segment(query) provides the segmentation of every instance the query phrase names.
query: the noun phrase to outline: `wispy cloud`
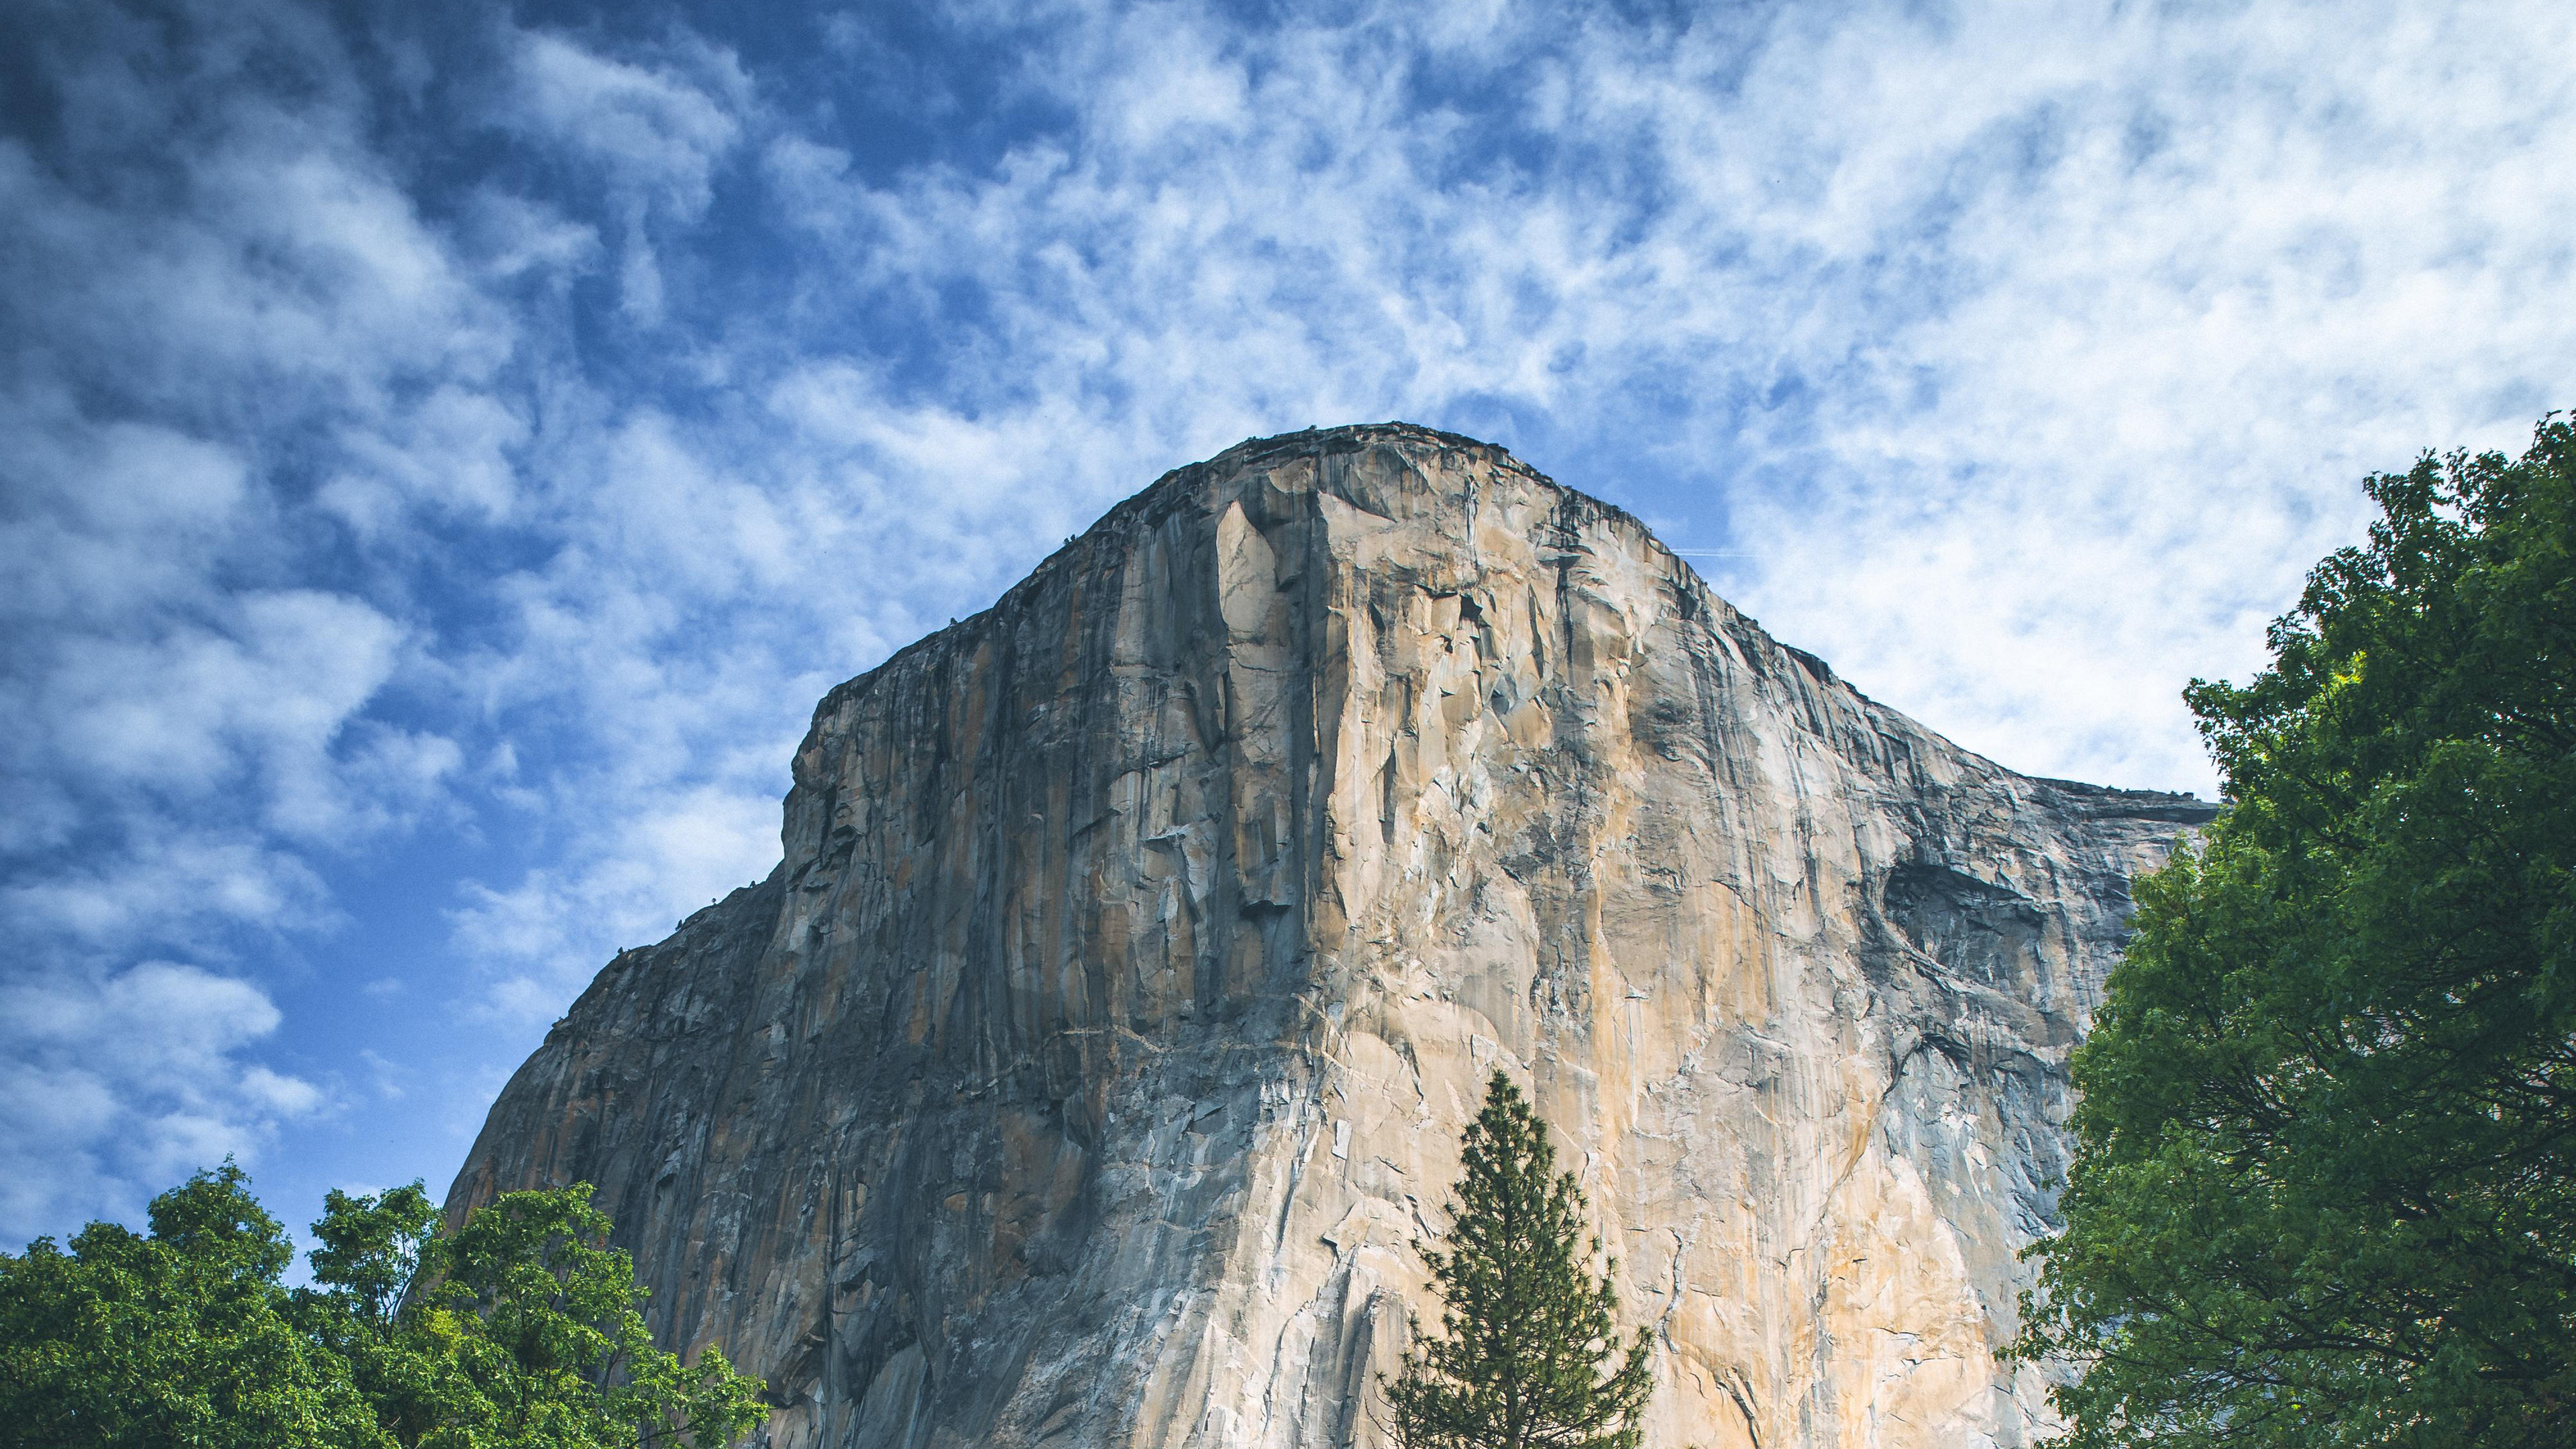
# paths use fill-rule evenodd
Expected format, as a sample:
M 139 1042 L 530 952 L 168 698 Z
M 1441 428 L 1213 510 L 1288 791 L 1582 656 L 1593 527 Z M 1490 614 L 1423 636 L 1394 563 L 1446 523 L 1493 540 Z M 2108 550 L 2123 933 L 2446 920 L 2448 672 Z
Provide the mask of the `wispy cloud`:
M 513 84 L 510 101 L 495 118 L 540 146 L 557 146 L 587 163 L 623 233 L 619 266 L 620 302 L 627 321 L 648 326 L 662 320 L 664 283 L 652 233 L 657 225 L 683 225 L 701 219 L 710 204 L 715 169 L 743 134 L 742 113 L 751 107 L 751 85 L 729 53 L 683 30 L 649 59 L 625 60 L 603 56 L 559 35 L 538 31 L 507 34 Z
M 2508 445 L 2567 389 L 2576 179 L 2576 18 L 2557 5 L 1777 7 L 1647 21 L 1608 6 L 1062 5 L 772 16 L 716 8 L 524 25 L 467 8 L 337 10 L 261 0 L 146 22 L 113 5 L 22 5 L 0 27 L 42 82 L 0 122 L 0 261 L 21 284 L 0 295 L 0 584 L 1 914 L 26 951 L 0 978 L 53 1024 L 8 1038 L 9 1096 L 29 1125 L 0 1143 L 0 1173 L 46 1184 L 0 1205 L 0 1237 L 127 1205 L 190 1151 L 289 1144 L 280 1161 L 315 1183 L 442 1169 L 334 1166 L 330 1123 L 387 1124 L 488 1084 L 599 962 L 769 865 L 787 754 L 821 690 L 993 593 L 1125 491 L 1253 432 L 1401 416 L 1484 435 L 1659 522 L 1738 601 L 1875 693 L 2015 767 L 2137 785 L 2209 785 L 2175 692 L 2188 675 L 2243 672 L 2305 565 L 2359 526 L 2358 475 L 2434 445 Z M 74 1070 L 83 1046 L 165 1008 L 144 1069 Z M 392 857 L 427 940 L 370 936 Z M 407 963 L 334 955 L 353 936 Z
M 63 1225 L 68 1214 L 105 1208 L 130 1213 L 140 1206 L 138 1185 L 166 1185 L 228 1153 L 263 1146 L 279 1124 L 309 1116 L 325 1104 L 313 1083 L 240 1060 L 239 1051 L 274 1032 L 281 1015 L 268 995 L 252 984 L 182 964 L 147 960 L 112 974 L 57 971 L 0 985 L 0 1079 L 12 1109 L 0 1119 L 0 1149 L 13 1169 L 0 1177 L 0 1212 L 9 1223 L 33 1226 Z

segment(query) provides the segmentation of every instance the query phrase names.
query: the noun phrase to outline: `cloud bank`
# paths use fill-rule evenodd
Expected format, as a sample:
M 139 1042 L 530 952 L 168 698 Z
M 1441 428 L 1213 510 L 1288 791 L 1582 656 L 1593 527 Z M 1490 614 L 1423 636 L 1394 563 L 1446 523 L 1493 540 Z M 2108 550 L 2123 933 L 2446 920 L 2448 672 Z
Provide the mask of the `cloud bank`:
M 2437 446 L 2514 447 L 2540 412 L 2569 402 L 2576 259 L 2576 16 L 2561 6 L 1788 5 L 1702 12 L 1500 3 L 651 9 L 36 4 L 0 19 L 16 68 L 0 136 L 0 434 L 0 752 L 5 1100 L 0 1239 L 69 1230 L 234 1151 L 292 1191 L 445 1174 L 494 1084 L 602 960 L 769 867 L 788 755 L 821 691 L 994 593 L 1123 493 L 1250 434 L 1397 416 L 1484 436 L 1649 518 L 1737 602 L 1874 694 L 2016 768 L 2138 786 L 2211 787 L 2176 692 L 2191 675 L 2243 675 L 2307 564 L 2360 529 L 2359 476 Z

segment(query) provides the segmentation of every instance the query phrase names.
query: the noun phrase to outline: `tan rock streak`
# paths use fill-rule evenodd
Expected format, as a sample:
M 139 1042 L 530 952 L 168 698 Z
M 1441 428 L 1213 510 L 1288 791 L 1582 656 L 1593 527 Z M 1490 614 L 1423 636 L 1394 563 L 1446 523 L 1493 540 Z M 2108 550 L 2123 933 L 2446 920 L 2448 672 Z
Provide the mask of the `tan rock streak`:
M 1440 1229 L 1461 1128 L 1495 1064 L 1526 1084 L 1601 1215 L 1629 1315 L 1656 1330 L 1652 1445 L 2022 1445 L 2041 1427 L 2039 1384 L 1996 1365 L 2023 1276 L 2013 1254 L 2047 1223 L 2068 1097 L 2063 1064 L 2120 938 L 2129 878 L 2209 810 L 2195 801 L 2015 776 L 1862 697 L 1715 597 L 1635 520 L 1468 438 L 1390 424 L 1251 441 L 1127 500 L 989 609 L 827 695 L 796 758 L 779 871 L 610 964 L 504 1092 L 449 1199 L 451 1214 L 514 1186 L 592 1179 L 652 1291 L 656 1328 L 769 1377 L 776 1446 L 1333 1446 L 1382 1443 L 1373 1374 L 1393 1365 L 1426 1278 L 1411 1243 Z

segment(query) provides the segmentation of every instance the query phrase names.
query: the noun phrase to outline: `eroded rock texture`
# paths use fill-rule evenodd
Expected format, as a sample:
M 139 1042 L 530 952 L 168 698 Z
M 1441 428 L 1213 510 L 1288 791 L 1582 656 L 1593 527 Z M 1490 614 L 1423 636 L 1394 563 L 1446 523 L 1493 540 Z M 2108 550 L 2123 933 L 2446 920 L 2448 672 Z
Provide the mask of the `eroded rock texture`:
M 998 603 L 829 694 L 796 760 L 778 872 L 609 965 L 505 1091 L 448 1202 L 451 1214 L 511 1187 L 592 1179 L 651 1288 L 658 1330 L 725 1349 L 773 1384 L 777 1446 L 1333 1446 L 1383 1443 L 1372 1375 L 1391 1366 L 1425 1278 L 1410 1242 L 1439 1232 L 1460 1129 L 1497 1063 L 1528 1085 L 1604 1220 L 1628 1312 L 1658 1343 L 1653 1446 L 2020 1445 L 2045 1425 L 2036 1377 L 1997 1366 L 2023 1276 L 2014 1254 L 2047 1220 L 2068 1100 L 2064 1063 L 2119 941 L 2129 879 L 2208 810 L 2194 801 L 2015 776 L 1869 701 L 1717 599 L 1636 521 L 1469 439 L 1389 425 L 1259 440 L 1163 478 L 1058 553 Z

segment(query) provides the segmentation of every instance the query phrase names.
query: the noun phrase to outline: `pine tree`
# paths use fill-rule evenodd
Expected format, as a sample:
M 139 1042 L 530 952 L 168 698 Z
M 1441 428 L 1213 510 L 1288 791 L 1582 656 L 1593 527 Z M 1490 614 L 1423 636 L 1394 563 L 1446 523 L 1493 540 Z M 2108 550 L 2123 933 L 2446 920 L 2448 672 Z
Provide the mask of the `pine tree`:
M 1553 1149 L 1518 1091 L 1499 1070 L 1491 1079 L 1486 1104 L 1464 1134 L 1464 1175 L 1457 1186 L 1446 1252 L 1421 1247 L 1444 1303 L 1441 1338 L 1425 1337 L 1418 1320 L 1397 1380 L 1386 1384 L 1399 1449 L 1634 1449 L 1642 1434 L 1638 1421 L 1651 1389 L 1648 1332 L 1641 1328 L 1621 1353 L 1610 1270 L 1595 1279 L 1585 1264 L 1603 1248 L 1600 1239 L 1583 1235 L 1588 1204 L 1572 1173 L 1556 1174 Z

